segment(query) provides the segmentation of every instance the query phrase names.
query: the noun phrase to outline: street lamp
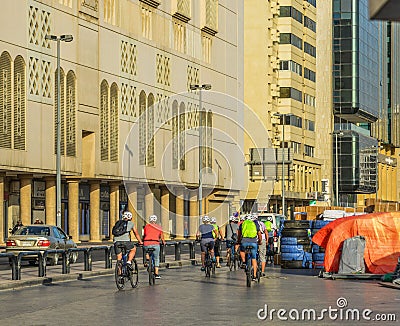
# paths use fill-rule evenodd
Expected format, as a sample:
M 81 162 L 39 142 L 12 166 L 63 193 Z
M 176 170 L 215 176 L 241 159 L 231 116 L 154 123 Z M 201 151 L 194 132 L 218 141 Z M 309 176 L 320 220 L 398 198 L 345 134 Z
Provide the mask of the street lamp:
M 56 124 L 57 128 L 56 137 L 56 225 L 61 227 L 61 154 L 60 150 L 61 140 L 61 122 L 60 115 L 61 117 L 60 100 L 61 102 L 60 96 L 61 92 L 60 87 L 60 41 L 66 42 L 70 42 L 74 39 L 72 35 L 67 34 L 58 36 L 54 35 L 46 35 L 44 39 L 58 42 L 57 43 L 57 104 L 57 119 Z
M 211 88 L 211 84 L 203 84 L 201 85 L 195 84 L 191 85 L 190 86 L 190 90 L 199 90 L 199 117 L 198 121 L 199 125 L 199 182 L 198 197 L 199 205 L 198 209 L 199 215 L 199 219 L 202 215 L 202 162 L 203 158 L 202 147 L 203 146 L 202 142 L 202 138 L 203 136 L 201 123 L 202 113 L 202 90 L 210 90 Z
M 344 132 L 334 132 L 335 138 L 335 179 L 335 185 L 336 191 L 335 196 L 336 206 L 339 206 L 339 180 L 338 173 L 339 175 L 338 164 L 338 135 L 341 136 L 345 135 L 342 133 Z
M 274 116 L 276 116 L 282 119 L 282 215 L 286 216 L 285 197 L 285 152 L 284 148 L 285 142 L 285 128 L 286 118 L 287 116 L 291 116 L 293 114 L 288 114 L 274 113 Z

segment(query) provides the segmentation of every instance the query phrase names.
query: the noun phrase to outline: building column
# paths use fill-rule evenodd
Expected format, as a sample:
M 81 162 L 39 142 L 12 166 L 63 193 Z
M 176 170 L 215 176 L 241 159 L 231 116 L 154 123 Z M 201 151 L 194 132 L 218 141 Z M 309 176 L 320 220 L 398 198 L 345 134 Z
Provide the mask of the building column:
M 30 175 L 23 175 L 21 176 L 20 177 L 20 218 L 24 226 L 25 225 L 30 224 L 32 223 L 31 216 L 32 189 L 32 176 Z
M 131 212 L 133 217 L 132 220 L 135 225 L 136 229 L 138 226 L 138 219 L 140 219 L 138 216 L 137 209 L 136 211 L 137 205 L 137 184 L 131 183 L 127 183 L 126 186 L 126 190 L 128 198 L 128 211 Z M 141 235 L 141 230 L 138 229 L 138 230 Z
M 100 236 L 100 218 L 99 214 L 100 210 L 100 184 L 98 181 L 94 181 L 90 183 L 90 242 L 99 242 L 101 241 Z
M 190 215 L 190 227 L 189 234 L 191 239 L 194 239 L 196 235 L 199 225 L 199 207 L 198 203 L 197 192 L 195 191 L 191 191 L 190 194 L 190 201 L 189 205 Z
M 149 185 L 146 190 L 145 197 L 145 204 L 144 215 L 146 215 L 142 217 L 141 223 L 142 224 L 138 223 L 139 224 L 141 228 L 140 230 L 142 230 L 143 226 L 148 223 L 148 217 L 151 215 L 155 214 L 155 202 L 154 204 L 155 197 L 153 192 Z
M 164 232 L 164 236 L 166 239 L 170 239 L 169 228 L 170 214 L 169 204 L 170 198 L 170 194 L 168 188 L 164 187 L 162 188 L 161 189 L 161 200 L 160 198 L 161 206 L 161 213 L 160 220 L 163 232 Z
M 111 238 L 112 232 L 112 228 L 116 222 L 119 218 L 119 187 L 120 183 L 118 182 L 111 182 L 110 185 L 110 222 L 109 224 L 110 228 L 109 233 Z
M 176 238 L 179 239 L 184 239 L 184 192 L 183 188 L 179 187 L 180 188 L 175 188 L 176 196 Z
M 69 235 L 71 235 L 74 242 L 78 243 L 79 242 L 79 179 L 67 179 L 68 189 L 68 225 Z
M 53 177 L 49 177 L 45 178 L 45 180 L 46 185 L 45 192 L 45 214 L 46 224 L 56 225 L 56 179 Z
M 1 175 L 0 178 L 0 225 L 0 243 L 2 244 L 4 243 L 4 239 L 8 234 L 8 227 L 5 223 L 4 218 L 5 220 L 4 211 L 4 185 L 5 177 Z M 9 222 L 8 220 L 8 224 L 10 224 Z

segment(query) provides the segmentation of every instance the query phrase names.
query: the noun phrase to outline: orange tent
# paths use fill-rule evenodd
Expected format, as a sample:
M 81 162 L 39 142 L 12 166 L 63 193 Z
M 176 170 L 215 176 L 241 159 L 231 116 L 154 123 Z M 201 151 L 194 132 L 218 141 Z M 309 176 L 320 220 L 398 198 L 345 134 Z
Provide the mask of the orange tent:
M 325 249 L 324 267 L 327 272 L 338 272 L 343 242 L 347 239 L 359 235 L 364 236 L 366 240 L 366 246 L 364 254 L 364 259 L 367 272 L 375 274 L 383 274 L 393 272 L 397 264 L 398 259 L 400 255 L 400 212 L 387 212 L 383 213 L 376 213 L 340 218 L 330 223 L 321 229 L 313 236 L 312 241 Z

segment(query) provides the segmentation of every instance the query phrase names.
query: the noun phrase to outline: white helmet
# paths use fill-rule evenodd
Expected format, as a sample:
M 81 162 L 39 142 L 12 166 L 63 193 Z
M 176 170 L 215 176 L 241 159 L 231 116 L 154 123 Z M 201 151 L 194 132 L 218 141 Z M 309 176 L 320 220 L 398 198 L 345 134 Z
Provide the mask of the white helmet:
M 234 221 L 235 220 L 235 216 L 231 215 L 229 218 L 229 221 Z
M 236 222 L 240 221 L 239 220 L 239 217 L 237 216 L 233 216 L 233 220 L 231 221 Z
M 247 220 L 253 220 L 252 214 L 247 214 L 245 218 Z
M 272 216 L 267 216 L 267 221 L 272 222 L 273 222 L 273 220 Z
M 217 222 L 215 217 L 211 217 L 210 219 L 212 224 L 215 224 Z
M 132 213 L 128 211 L 124 212 L 122 217 L 125 219 L 130 220 L 132 220 Z
M 257 215 L 255 214 L 251 214 L 251 220 L 254 220 L 252 221 L 257 220 Z
M 149 218 L 149 222 L 156 222 L 157 220 L 157 216 L 155 215 L 151 215 Z
M 246 219 L 246 215 L 242 215 L 240 218 L 241 221 L 244 221 Z
M 202 219 L 203 223 L 209 223 L 210 222 L 210 218 L 206 215 L 205 216 L 204 215 Z

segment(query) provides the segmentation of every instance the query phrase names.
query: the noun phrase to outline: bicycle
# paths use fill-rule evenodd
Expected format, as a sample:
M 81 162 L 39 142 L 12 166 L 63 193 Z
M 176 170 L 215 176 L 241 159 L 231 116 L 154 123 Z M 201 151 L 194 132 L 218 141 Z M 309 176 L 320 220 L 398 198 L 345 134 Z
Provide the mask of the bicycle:
M 239 263 L 237 251 L 235 249 L 235 242 L 231 240 L 227 240 L 230 245 L 231 243 L 231 247 L 230 250 L 227 255 L 227 265 L 229 268 L 231 272 L 233 268 L 236 271 L 238 264 Z
M 207 248 L 205 258 L 205 275 L 206 277 L 210 277 L 212 275 L 210 274 L 215 275 L 215 270 L 216 266 L 213 257 L 212 258 L 210 252 L 212 249 L 212 245 L 209 243 L 207 243 L 206 246 Z
M 149 257 L 147 268 L 147 269 L 149 280 L 149 284 L 150 286 L 155 284 L 155 278 L 156 274 L 155 271 L 155 267 L 154 248 L 147 248 L 146 253 L 147 255 L 148 253 Z
M 121 250 L 122 254 L 122 260 L 116 262 L 115 269 L 115 280 L 118 290 L 123 290 L 125 286 L 125 283 L 129 281 L 132 287 L 132 288 L 136 288 L 138 284 L 138 268 L 137 263 L 135 257 L 132 261 L 132 265 L 128 267 L 127 260 L 129 252 L 128 253 L 124 244 L 119 244 L 118 246 Z
M 254 248 L 251 246 L 246 246 L 245 249 L 245 263 L 246 283 L 247 287 L 251 287 L 251 285 L 254 273 L 254 269 L 252 263 L 251 254 L 251 250 Z M 257 249 L 257 254 L 256 258 L 257 262 L 256 279 L 259 283 L 260 282 L 261 274 L 261 262 L 258 250 Z

